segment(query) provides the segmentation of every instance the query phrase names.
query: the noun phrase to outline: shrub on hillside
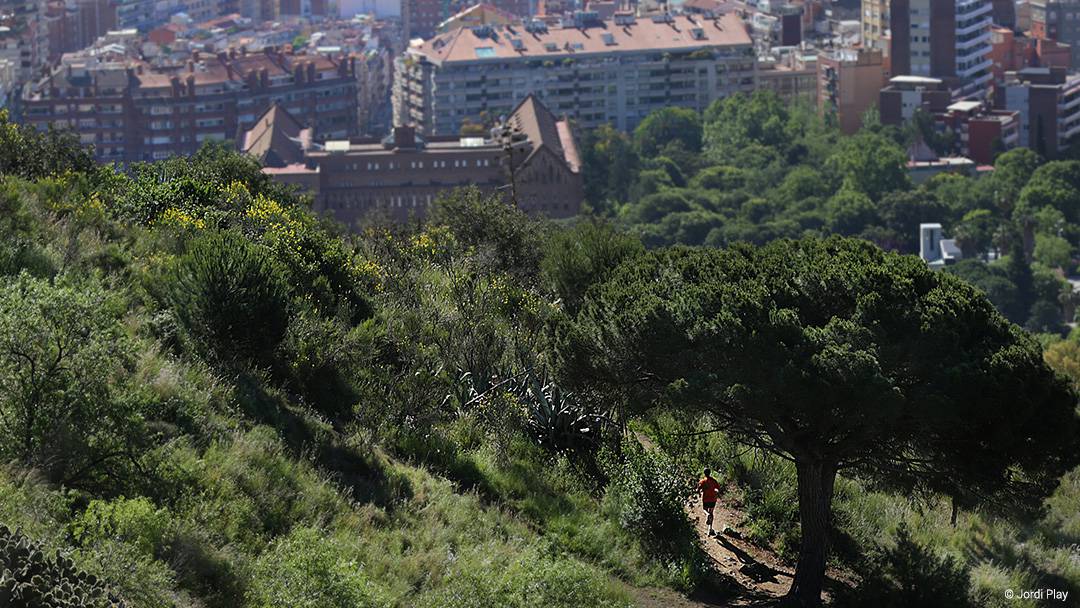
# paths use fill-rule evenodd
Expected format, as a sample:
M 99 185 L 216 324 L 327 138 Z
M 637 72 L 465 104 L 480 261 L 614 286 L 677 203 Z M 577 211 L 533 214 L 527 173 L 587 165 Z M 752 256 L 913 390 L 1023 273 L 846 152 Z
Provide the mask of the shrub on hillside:
M 895 535 L 895 545 L 883 548 L 868 561 L 862 584 L 836 601 L 839 606 L 874 606 L 878 608 L 903 608 L 914 606 L 929 608 L 968 608 L 971 604 L 968 599 L 968 571 L 964 565 L 951 556 L 937 554 L 932 547 L 920 543 L 913 539 L 905 524 L 901 524 Z
M 131 405 L 115 396 L 114 382 L 130 359 L 130 344 L 121 327 L 113 303 L 98 283 L 74 284 L 62 278 L 54 283 L 24 274 L 0 288 L 0 460 L 19 460 L 22 464 L 42 469 L 52 480 L 70 485 L 87 485 L 98 472 L 117 466 L 132 456 L 132 440 L 139 435 L 139 419 Z
M 100 540 L 111 539 L 121 540 L 147 555 L 153 555 L 159 551 L 165 542 L 170 525 L 170 518 L 167 510 L 156 508 L 147 498 L 126 499 L 122 497 L 113 501 L 93 500 L 82 514 L 77 517 L 71 526 L 72 535 L 81 545 L 88 545 Z
M 249 604 L 254 608 L 275 608 L 283 606 L 294 608 L 365 608 L 387 605 L 362 572 L 361 566 L 352 559 L 342 544 L 326 535 L 324 531 L 311 528 L 299 528 L 279 540 L 261 556 L 255 565 L 255 570 L 248 596 Z
M 606 498 L 623 526 L 650 541 L 658 543 L 657 547 L 664 546 L 684 538 L 689 524 L 683 506 L 685 498 L 690 494 L 691 488 L 687 480 L 672 459 L 661 452 L 643 448 L 635 442 L 628 442 L 624 445 L 622 457 L 616 466 L 610 467 L 609 476 L 611 480 Z
M 247 363 L 266 365 L 273 361 L 273 354 L 286 335 L 290 314 L 289 289 L 280 271 L 264 250 L 235 232 L 211 232 L 197 239 L 180 259 L 168 290 L 168 298 L 191 348 L 206 358 L 224 364 Z

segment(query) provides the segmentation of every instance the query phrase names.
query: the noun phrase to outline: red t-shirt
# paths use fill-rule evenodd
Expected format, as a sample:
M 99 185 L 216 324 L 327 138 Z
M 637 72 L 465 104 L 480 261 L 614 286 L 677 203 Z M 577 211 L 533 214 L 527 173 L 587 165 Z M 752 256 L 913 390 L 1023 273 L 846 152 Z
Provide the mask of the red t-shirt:
M 698 487 L 702 494 L 702 501 L 706 503 L 717 501 L 720 485 L 716 480 L 711 477 L 707 477 L 699 481 Z

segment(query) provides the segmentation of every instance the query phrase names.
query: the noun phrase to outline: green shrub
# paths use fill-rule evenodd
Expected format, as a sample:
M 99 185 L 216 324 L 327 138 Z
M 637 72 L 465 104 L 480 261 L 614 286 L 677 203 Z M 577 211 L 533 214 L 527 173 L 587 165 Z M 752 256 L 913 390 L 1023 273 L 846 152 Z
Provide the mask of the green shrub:
M 170 516 L 167 510 L 157 508 L 145 498 L 126 499 L 122 497 L 112 501 L 92 500 L 84 512 L 71 523 L 72 536 L 82 545 L 89 545 L 108 539 L 120 540 L 148 556 L 153 556 L 158 553 L 167 540 L 170 524 Z
M 101 579 L 110 581 L 112 591 L 128 605 L 140 608 L 174 608 L 177 604 L 175 573 L 163 562 L 143 553 L 137 547 L 118 540 L 106 539 L 77 551 L 74 556 L 85 569 Z
M 179 261 L 168 292 L 169 301 L 190 343 L 198 353 L 213 361 L 226 364 L 241 363 L 270 364 L 273 360 L 274 352 L 285 337 L 289 321 L 289 290 L 281 272 L 263 249 L 234 231 L 211 232 L 197 239 Z
M 968 576 L 966 568 L 952 556 L 937 554 L 932 547 L 919 543 L 912 538 L 906 526 L 902 524 L 896 533 L 894 545 L 878 551 L 865 566 L 867 570 L 860 585 L 848 596 L 836 602 L 841 606 L 873 606 L 881 608 L 906 608 L 912 606 L 931 608 L 966 608 L 971 605 L 967 598 Z
M 629 441 L 624 444 L 621 460 L 611 469 L 607 500 L 613 505 L 619 521 L 623 526 L 658 546 L 666 546 L 686 539 L 689 523 L 683 507 L 684 501 L 692 489 L 685 475 L 681 474 L 677 465 L 662 452 L 645 449 L 635 442 Z
M 594 569 L 582 563 L 550 556 L 538 547 L 530 547 L 515 556 L 509 563 L 498 561 L 489 556 L 485 559 L 482 555 L 469 555 L 458 558 L 464 563 L 454 568 L 447 585 L 443 588 L 425 595 L 416 605 L 449 608 L 485 608 L 495 606 L 506 608 L 567 608 L 590 607 L 601 608 L 629 606 L 625 598 L 612 591 L 604 577 Z
M 361 569 L 343 544 L 327 536 L 326 531 L 310 528 L 299 528 L 279 540 L 257 560 L 248 597 L 248 604 L 253 608 L 275 608 L 286 606 L 293 608 L 366 608 L 386 605 L 374 587 L 368 582 Z
M 76 283 L 63 279 L 54 283 L 24 274 L 0 287 L 0 458 L 42 468 L 53 481 L 79 486 L 89 485 L 94 476 L 132 453 L 130 446 L 139 435 L 139 420 L 129 403 L 114 397 L 116 379 L 130 359 L 131 345 L 120 325 L 114 302 L 97 282 Z

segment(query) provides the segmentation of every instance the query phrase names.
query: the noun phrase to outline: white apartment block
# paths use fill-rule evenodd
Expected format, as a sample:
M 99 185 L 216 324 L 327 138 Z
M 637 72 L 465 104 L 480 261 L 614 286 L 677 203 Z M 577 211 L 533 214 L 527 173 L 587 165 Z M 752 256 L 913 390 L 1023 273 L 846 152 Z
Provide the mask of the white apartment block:
M 712 101 L 740 92 L 751 92 L 756 86 L 755 54 L 752 41 L 742 20 L 732 13 L 715 19 L 667 14 L 639 19 L 628 13 L 617 13 L 611 21 L 601 21 L 595 13 L 577 12 L 573 22 L 557 27 L 533 20 L 525 25 L 473 27 L 447 32 L 408 49 L 395 63 L 394 124 L 415 126 L 426 134 L 456 135 L 465 122 L 488 123 L 507 113 L 532 92 L 556 115 L 575 119 L 579 128 L 593 128 L 606 123 L 626 132 L 635 128 L 651 111 L 671 105 L 703 111 Z

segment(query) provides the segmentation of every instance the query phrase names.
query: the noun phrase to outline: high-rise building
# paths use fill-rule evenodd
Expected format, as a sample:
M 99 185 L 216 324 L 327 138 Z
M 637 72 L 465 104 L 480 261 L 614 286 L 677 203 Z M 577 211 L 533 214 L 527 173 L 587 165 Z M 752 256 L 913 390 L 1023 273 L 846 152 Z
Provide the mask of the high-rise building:
M 292 55 L 270 47 L 264 52 L 248 54 L 236 51 L 205 57 L 195 53 L 184 67 L 155 68 L 136 58 L 89 55 L 69 56 L 47 76 L 27 87 L 22 96 L 23 121 L 43 130 L 50 125 L 75 129 L 83 143 L 94 145 L 99 161 L 126 163 L 192 154 L 206 141 L 234 139 L 242 128 L 248 128 L 268 106 L 278 103 L 319 129 L 321 137 L 344 138 L 358 134 L 356 82 L 351 60 L 317 55 Z
M 572 117 L 582 129 L 610 124 L 619 129 L 632 130 L 650 111 L 675 105 L 702 111 L 715 99 L 755 89 L 755 52 L 743 21 L 732 13 L 713 20 L 664 14 L 641 20 L 628 13 L 617 13 L 612 21 L 601 21 L 593 14 L 578 12 L 574 22 L 555 28 L 534 20 L 523 26 L 484 26 L 447 32 L 409 49 L 397 62 L 394 83 L 394 124 L 415 126 L 426 134 L 457 134 L 465 123 L 489 124 L 531 93 L 537 95 L 556 115 Z
M 939 78 L 947 82 L 957 97 L 981 97 L 987 94 L 992 77 L 990 60 L 993 2 L 989 0 L 862 0 L 863 35 L 866 46 L 881 49 L 885 54 L 885 64 L 889 76 L 908 75 Z

